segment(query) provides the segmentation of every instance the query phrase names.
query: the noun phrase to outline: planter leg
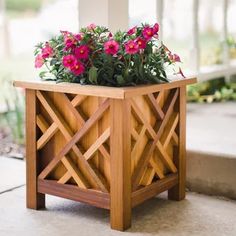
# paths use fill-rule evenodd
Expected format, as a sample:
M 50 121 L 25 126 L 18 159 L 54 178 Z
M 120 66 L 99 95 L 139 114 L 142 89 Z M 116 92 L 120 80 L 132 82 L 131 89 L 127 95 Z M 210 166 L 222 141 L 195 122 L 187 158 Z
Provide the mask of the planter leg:
M 178 101 L 178 103 L 176 107 L 177 112 L 179 112 L 179 122 L 177 130 L 177 134 L 179 138 L 179 145 L 174 150 L 174 162 L 178 170 L 178 184 L 168 191 L 168 198 L 172 200 L 178 200 L 176 201 L 182 200 L 185 198 L 185 194 L 186 174 L 186 86 L 182 86 L 181 88 L 180 86 L 180 91 Z
M 45 208 L 45 195 L 37 192 L 37 179 L 39 168 L 37 157 L 37 131 L 36 116 L 37 112 L 36 91 L 27 89 L 26 92 L 26 199 L 26 204 L 27 208 L 36 209 Z
M 121 100 L 111 99 L 111 148 L 111 177 L 110 198 L 111 202 L 110 209 L 110 218 L 111 228 L 117 230 L 123 231 L 127 229 L 131 226 L 131 161 L 130 157 L 131 153 L 130 123 L 130 106 L 128 100 Z

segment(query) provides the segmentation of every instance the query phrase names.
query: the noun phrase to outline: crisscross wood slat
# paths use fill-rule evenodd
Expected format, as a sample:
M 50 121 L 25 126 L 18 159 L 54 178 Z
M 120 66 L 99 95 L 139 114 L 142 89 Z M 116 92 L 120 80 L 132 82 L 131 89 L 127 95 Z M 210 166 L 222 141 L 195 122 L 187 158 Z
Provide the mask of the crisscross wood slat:
M 102 178 L 98 176 L 95 172 L 96 172 L 94 168 L 92 168 L 77 146 L 76 144 L 88 131 L 96 122 L 102 115 L 105 110 L 109 107 L 109 101 L 107 100 L 103 103 L 93 115 L 85 122 L 78 112 L 76 114 L 75 112 L 73 104 L 76 106 L 80 103 L 82 99 L 74 98 L 71 103 L 70 103 L 68 99 L 66 99 L 65 95 L 62 95 L 67 105 L 71 104 L 72 110 L 78 120 L 83 123 L 83 127 L 73 136 L 73 132 L 72 131 L 55 107 L 45 95 L 39 91 L 37 91 L 37 96 L 39 100 L 46 110 L 54 122 L 58 128 L 67 140 L 67 144 L 59 153 L 56 157 L 52 159 L 52 160 L 44 170 L 40 174 L 38 178 L 45 179 L 48 175 L 66 155 L 71 148 L 75 154 L 79 159 L 85 170 L 86 170 L 85 177 L 96 184 L 97 188 L 105 192 L 108 191 L 106 182 L 105 184 Z M 67 171 L 65 174 L 66 176 L 58 181 L 64 181 L 69 179 Z M 70 144 L 71 146 L 66 152 L 63 150 Z M 79 181 L 75 181 L 78 183 L 83 182 L 78 174 Z M 75 136 L 78 139 L 71 145 Z M 87 187 L 85 183 L 83 183 L 83 187 Z M 99 138 L 97 141 L 98 142 L 102 141 Z M 103 149 L 102 151 L 104 154 L 105 152 Z M 107 153 L 106 156 L 110 156 Z
M 165 102 L 163 109 L 161 110 L 158 105 L 154 105 L 155 99 L 153 95 L 147 96 L 149 99 L 149 104 L 152 103 L 152 109 L 156 109 L 156 115 L 158 114 L 157 122 L 154 128 L 151 126 L 138 106 L 131 98 L 131 106 L 133 110 L 134 114 L 136 118 L 140 122 L 145 126 L 146 130 L 151 137 L 153 141 L 148 141 L 133 173 L 132 178 L 133 190 L 137 189 L 142 178 L 145 174 L 146 168 L 149 162 L 153 168 L 160 179 L 165 177 L 161 171 L 160 171 L 159 167 L 156 162 L 155 158 L 152 154 L 154 150 L 157 150 L 159 155 L 163 161 L 166 166 L 174 173 L 176 173 L 177 169 L 173 162 L 159 140 L 164 131 L 166 132 L 165 135 L 166 139 L 163 138 L 166 146 L 168 145 L 171 136 L 170 132 L 173 133 L 178 121 L 178 117 L 173 113 L 173 109 L 179 93 L 178 89 L 172 90 L 171 91 L 168 97 Z M 171 127 L 168 131 L 165 131 L 165 128 L 168 122 L 172 122 Z M 164 117 L 160 116 L 160 111 L 163 111 Z M 136 144 L 139 140 L 139 137 L 136 137 Z M 149 172 L 153 178 L 153 171 Z M 132 135 L 137 136 L 134 131 Z M 135 145 L 133 150 L 135 152 Z M 169 139 L 166 141 L 167 137 Z

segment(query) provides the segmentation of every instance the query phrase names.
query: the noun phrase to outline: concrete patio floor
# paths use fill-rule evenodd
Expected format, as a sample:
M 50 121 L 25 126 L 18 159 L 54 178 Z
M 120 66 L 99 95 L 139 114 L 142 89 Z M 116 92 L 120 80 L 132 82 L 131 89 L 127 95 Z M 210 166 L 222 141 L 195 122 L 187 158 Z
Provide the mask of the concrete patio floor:
M 0 236 L 14 236 L 18 235 L 35 236 L 74 236 L 125 235 L 147 235 L 170 236 L 187 236 L 191 235 L 206 236 L 212 235 L 217 236 L 236 236 L 236 226 L 235 222 L 236 216 L 236 201 L 228 200 L 223 198 L 211 197 L 195 193 L 188 193 L 186 199 L 180 202 L 170 201 L 166 199 L 166 194 L 159 195 L 158 197 L 150 200 L 134 209 L 133 216 L 132 228 L 123 233 L 111 230 L 109 224 L 109 211 L 100 209 L 76 202 L 51 196 L 47 196 L 47 209 L 38 211 L 27 209 L 25 207 L 25 186 L 20 186 L 25 184 L 25 178 L 24 173 L 25 169 L 23 161 L 0 157 L 1 188 L 0 197 Z M 13 176 L 17 173 L 17 179 Z M 5 172 L 5 176 L 1 174 Z M 12 184 L 7 185 L 8 182 Z

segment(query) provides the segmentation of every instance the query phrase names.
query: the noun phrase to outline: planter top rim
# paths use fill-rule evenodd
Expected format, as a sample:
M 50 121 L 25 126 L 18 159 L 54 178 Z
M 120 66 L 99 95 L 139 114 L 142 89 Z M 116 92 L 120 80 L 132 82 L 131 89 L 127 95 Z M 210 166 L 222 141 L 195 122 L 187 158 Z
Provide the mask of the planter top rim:
M 37 80 L 21 81 L 17 80 L 13 82 L 14 87 L 19 87 L 27 89 L 46 91 L 78 94 L 90 96 L 106 97 L 118 99 L 123 99 L 139 95 L 145 95 L 145 94 L 157 92 L 161 90 L 174 88 L 196 83 L 197 79 L 193 77 L 181 79 L 175 79 L 168 83 L 158 84 L 142 85 L 126 87 L 112 87 L 92 85 L 80 85 L 80 84 L 61 82 L 63 83 L 57 83 L 53 81 L 45 81 Z

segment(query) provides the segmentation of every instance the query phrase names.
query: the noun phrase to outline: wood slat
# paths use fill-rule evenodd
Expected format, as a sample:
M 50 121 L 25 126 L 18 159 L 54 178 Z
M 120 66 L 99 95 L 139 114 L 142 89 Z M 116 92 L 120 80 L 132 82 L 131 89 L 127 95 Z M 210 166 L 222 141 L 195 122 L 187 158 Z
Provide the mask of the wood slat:
M 158 194 L 167 190 L 177 185 L 178 183 L 178 174 L 171 174 L 162 179 L 157 181 L 145 187 L 141 187 L 141 188 L 137 190 L 132 193 L 132 207 L 134 207 L 153 197 L 154 197 Z
M 171 116 L 167 126 L 166 126 L 164 131 L 160 139 L 160 141 L 162 144 L 165 150 L 168 145 L 170 141 L 173 136 L 175 129 L 178 123 L 179 117 L 178 113 L 173 113 L 173 115 Z
M 109 138 L 110 134 L 110 128 L 107 128 L 103 133 L 90 147 L 87 151 L 83 154 L 86 159 L 87 160 L 94 154 L 105 141 Z
M 109 194 L 94 190 L 90 189 L 82 189 L 77 186 L 73 185 L 66 184 L 61 184 L 54 180 L 46 180 L 38 179 L 38 190 L 39 192 L 44 194 L 48 194 L 65 198 L 72 200 L 81 202 L 105 209 L 110 209 L 110 201 Z
M 89 188 L 89 185 L 82 175 L 79 171 L 76 165 L 67 157 L 63 157 L 62 160 L 61 160 L 64 165 L 68 171 L 71 175 L 72 177 L 80 188 L 86 189 Z
M 57 182 L 57 183 L 64 184 L 68 181 L 70 181 L 68 180 L 72 177 L 69 171 L 67 171 Z
M 151 106 L 152 110 L 158 119 L 163 120 L 164 116 L 164 114 L 162 110 L 159 106 L 155 99 L 153 94 L 149 94 L 145 96 L 146 99 L 149 105 Z
M 37 143 L 37 150 L 39 150 L 44 147 L 44 146 L 51 138 L 58 130 L 58 127 L 56 123 L 54 122 L 43 134 L 38 140 Z

